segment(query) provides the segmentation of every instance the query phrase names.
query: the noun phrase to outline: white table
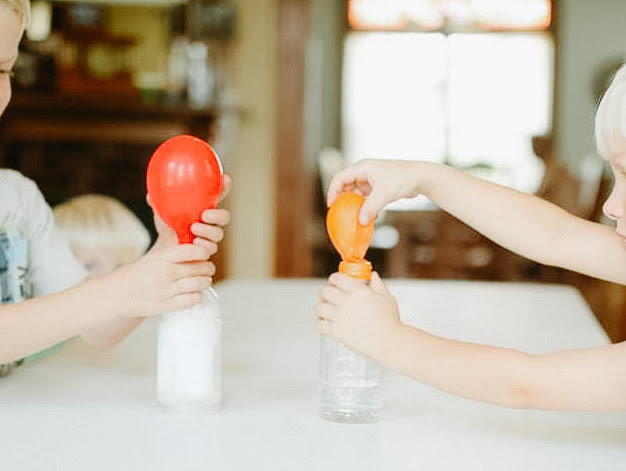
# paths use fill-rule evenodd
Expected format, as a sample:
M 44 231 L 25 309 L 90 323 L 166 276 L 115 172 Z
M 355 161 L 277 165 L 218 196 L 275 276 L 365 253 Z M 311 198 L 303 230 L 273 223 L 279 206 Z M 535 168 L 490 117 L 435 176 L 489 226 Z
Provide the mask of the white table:
M 346 425 L 324 422 L 317 415 L 318 369 L 318 337 L 314 331 L 311 311 L 323 284 L 321 280 L 292 281 L 228 282 L 218 287 L 224 312 L 224 410 L 217 416 L 173 416 L 161 414 L 155 403 L 155 321 L 148 321 L 121 346 L 107 353 L 93 352 L 77 342 L 69 344 L 61 353 L 20 369 L 0 382 L 0 469 L 5 470 L 328 470 L 503 469 L 512 470 L 601 470 L 626 469 L 626 415 L 622 413 L 577 413 L 510 410 L 453 397 L 389 372 L 386 378 L 387 410 L 380 424 Z M 442 335 L 538 352 L 606 344 L 607 338 L 579 294 L 570 287 L 506 283 L 394 281 L 389 285 L 398 298 L 405 321 Z

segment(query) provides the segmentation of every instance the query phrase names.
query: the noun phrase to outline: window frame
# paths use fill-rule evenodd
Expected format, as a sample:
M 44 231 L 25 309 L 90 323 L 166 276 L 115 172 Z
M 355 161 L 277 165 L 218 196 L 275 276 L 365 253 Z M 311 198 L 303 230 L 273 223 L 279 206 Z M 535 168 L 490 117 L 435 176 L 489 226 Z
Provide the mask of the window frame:
M 552 80 L 552 110 L 549 130 L 547 135 L 548 141 L 553 142 L 552 136 L 557 135 L 559 102 L 558 85 L 560 77 L 560 71 L 559 12 L 560 0 L 551 0 L 550 21 L 548 27 L 514 28 L 480 27 L 463 28 L 453 27 L 449 28 L 445 25 L 441 28 L 423 28 L 413 23 L 402 29 L 388 28 L 353 28 L 349 21 L 349 6 L 350 0 L 341 0 L 342 27 L 339 56 L 341 76 L 343 75 L 344 47 L 346 36 L 352 32 L 386 32 L 399 34 L 412 32 L 429 33 L 440 33 L 448 37 L 453 34 L 461 33 L 466 34 L 508 34 L 531 33 L 544 33 L 550 36 L 553 44 L 554 56 Z M 343 94 L 341 80 L 338 84 L 338 101 L 337 106 L 340 116 L 342 110 Z M 343 137 L 341 129 L 341 122 L 339 122 L 339 144 L 343 147 Z M 538 155 L 539 158 L 545 159 L 551 156 L 552 149 L 548 149 L 550 155 Z M 443 163 L 449 163 L 449 155 L 445 155 Z
M 443 27 L 437 28 L 425 28 L 413 23 L 409 23 L 403 28 L 383 27 L 361 28 L 353 28 L 350 23 L 349 18 L 350 13 L 349 8 L 350 0 L 343 0 L 344 26 L 344 35 L 352 31 L 369 32 L 393 32 L 402 33 L 406 32 L 439 33 L 446 35 L 457 33 L 519 33 L 542 32 L 548 32 L 554 35 L 556 31 L 557 16 L 558 8 L 557 9 L 558 0 L 548 0 L 551 6 L 550 13 L 550 20 L 548 26 L 544 27 L 500 27 L 492 26 L 488 27 L 478 26 L 461 27 L 444 25 Z

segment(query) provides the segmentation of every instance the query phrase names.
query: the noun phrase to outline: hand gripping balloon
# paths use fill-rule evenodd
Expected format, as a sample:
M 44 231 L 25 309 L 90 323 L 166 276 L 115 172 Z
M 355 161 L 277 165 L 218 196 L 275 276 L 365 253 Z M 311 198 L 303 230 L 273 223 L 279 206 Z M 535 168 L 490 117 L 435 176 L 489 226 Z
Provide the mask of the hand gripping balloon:
M 191 243 L 194 238 L 190 228 L 193 223 L 201 220 L 201 215 L 204 210 L 216 207 L 223 189 L 223 172 L 222 165 L 216 153 L 205 141 L 189 135 L 180 135 L 164 141 L 153 154 L 149 162 L 147 172 L 147 190 L 155 210 L 165 223 L 175 231 L 180 243 Z
M 370 243 L 374 227 L 373 221 L 363 227 L 358 221 L 358 215 L 365 198 L 350 192 L 345 192 L 339 195 L 328 211 L 326 220 L 327 230 L 332 243 L 343 259 L 339 266 L 339 271 L 358 279 L 369 280 L 371 275 L 371 263 L 364 258 Z

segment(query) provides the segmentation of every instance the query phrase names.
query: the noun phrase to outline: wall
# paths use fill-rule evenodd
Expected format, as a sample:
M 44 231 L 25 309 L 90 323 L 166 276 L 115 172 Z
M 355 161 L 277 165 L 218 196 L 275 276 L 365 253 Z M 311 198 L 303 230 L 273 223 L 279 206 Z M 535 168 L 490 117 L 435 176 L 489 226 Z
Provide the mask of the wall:
M 147 75 L 158 76 L 164 82 L 167 69 L 167 59 L 169 40 L 169 8 L 160 6 L 140 5 L 116 5 L 111 7 L 110 14 L 110 27 L 113 34 L 123 36 L 132 36 L 138 40 L 132 57 L 133 79 L 136 85 L 141 86 Z
M 341 101 L 341 70 L 343 31 L 342 0 L 311 0 L 311 33 L 308 40 L 306 64 L 305 124 L 304 139 L 304 154 L 309 163 L 315 165 L 320 151 L 326 147 L 340 147 L 341 141 L 340 133 L 341 127 L 340 121 Z
M 594 78 L 598 68 L 618 57 L 626 57 L 626 2 L 622 0 L 560 0 L 560 41 L 561 53 L 559 61 L 560 75 L 557 91 L 559 98 L 557 114 L 559 120 L 556 138 L 556 150 L 561 159 L 569 164 L 570 170 L 577 171 L 578 164 L 584 156 L 594 151 L 593 132 L 593 121 L 596 107 L 592 89 Z
M 226 204 L 231 211 L 232 221 L 228 229 L 227 254 L 228 265 L 227 274 L 229 278 L 256 278 L 267 277 L 273 275 L 274 249 L 275 121 L 276 83 L 276 0 L 237 0 L 238 8 L 237 36 L 235 40 L 232 61 L 232 75 L 237 104 L 244 109 L 236 131 L 233 155 L 227 157 L 229 173 L 235 182 Z
M 274 267 L 274 199 L 276 68 L 276 0 L 235 0 L 238 10 L 237 32 L 230 51 L 229 70 L 231 89 L 229 102 L 242 110 L 228 148 L 227 155 L 222 156 L 234 182 L 232 190 L 224 205 L 231 211 L 232 221 L 227 230 L 227 239 L 224 245 L 227 255 L 226 276 L 233 278 L 258 278 L 272 276 Z M 167 64 L 168 22 L 167 7 L 115 5 L 111 9 L 111 29 L 114 34 L 136 36 L 139 40 L 134 59 L 134 80 L 140 83 L 144 77 L 165 74 Z

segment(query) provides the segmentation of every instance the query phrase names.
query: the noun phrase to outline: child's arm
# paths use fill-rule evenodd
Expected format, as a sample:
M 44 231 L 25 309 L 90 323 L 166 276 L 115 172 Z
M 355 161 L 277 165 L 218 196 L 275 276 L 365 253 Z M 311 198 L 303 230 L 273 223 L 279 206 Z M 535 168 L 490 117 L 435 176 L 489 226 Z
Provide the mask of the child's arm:
M 213 268 L 207 260 L 210 252 L 204 247 L 196 245 L 183 245 L 149 253 L 137 262 L 119 269 L 107 276 L 87 281 L 73 288 L 53 295 L 45 296 L 14 304 L 0 305 L 0 363 L 12 361 L 76 335 L 97 325 L 142 317 L 193 305 L 201 301 L 201 291 L 210 287 L 210 278 Z
M 626 344 L 615 344 L 593 348 L 565 351 L 542 355 L 532 355 L 509 349 L 457 341 L 438 337 L 404 325 L 394 340 L 394 347 L 381 359 L 381 363 L 404 374 L 444 391 L 476 400 L 514 408 L 565 410 L 626 410 L 626 382 L 621 367 L 626 359 Z
M 540 355 L 532 355 L 508 349 L 445 339 L 402 324 L 399 320 L 396 302 L 376 273 L 369 288 L 344 275 L 334 274 L 322 294 L 322 300 L 315 311 L 320 332 L 337 338 L 353 349 L 370 357 L 384 365 L 419 381 L 450 393 L 481 401 L 517 408 L 582 410 L 626 410 L 626 376 L 622 371 L 626 356 L 626 343 Z
M 125 318 L 119 318 L 114 320 L 92 326 L 85 330 L 81 331 L 80 336 L 83 341 L 93 348 L 100 350 L 106 350 L 115 346 L 121 342 L 141 324 L 142 318 L 129 319 Z M 203 222 L 193 224 L 192 231 L 196 236 L 194 244 L 205 249 L 209 257 L 215 254 L 218 249 L 218 243 L 222 240 L 224 232 L 222 227 L 229 222 L 229 214 L 225 209 L 205 210 L 202 216 Z M 178 246 L 175 234 L 169 234 L 170 229 L 155 215 L 156 226 L 159 231 L 159 237 L 149 253 Z M 215 266 L 212 262 L 208 262 L 207 276 L 212 277 L 215 273 Z
M 341 191 L 352 190 L 368 195 L 361 212 L 362 223 L 373 219 L 385 205 L 398 199 L 424 194 L 444 210 L 458 218 L 500 245 L 521 255 L 548 265 L 558 266 L 599 278 L 626 285 L 626 254 L 619 236 L 609 227 L 583 220 L 540 198 L 471 177 L 464 173 L 446 166 L 421 162 L 387 161 L 363 161 L 337 174 L 330 186 L 328 198 L 330 205 Z
M 93 326 L 81 332 L 80 338 L 93 348 L 104 350 L 114 347 L 121 342 L 141 324 L 142 318 L 118 319 Z M 203 212 L 201 222 L 194 223 L 190 229 L 196 237 L 193 244 L 205 247 L 210 257 L 218 251 L 218 244 L 223 239 L 224 233 L 223 227 L 229 223 L 230 217 L 228 211 L 221 209 L 208 209 Z M 159 237 L 150 252 L 178 245 L 177 237 L 174 231 L 165 224 L 155 211 L 154 220 Z M 225 176 L 225 185 L 221 200 L 227 195 L 231 185 L 230 177 Z M 215 272 L 215 266 L 209 262 L 210 269 L 209 276 L 213 276 Z M 147 200 L 150 205 L 149 196 Z

